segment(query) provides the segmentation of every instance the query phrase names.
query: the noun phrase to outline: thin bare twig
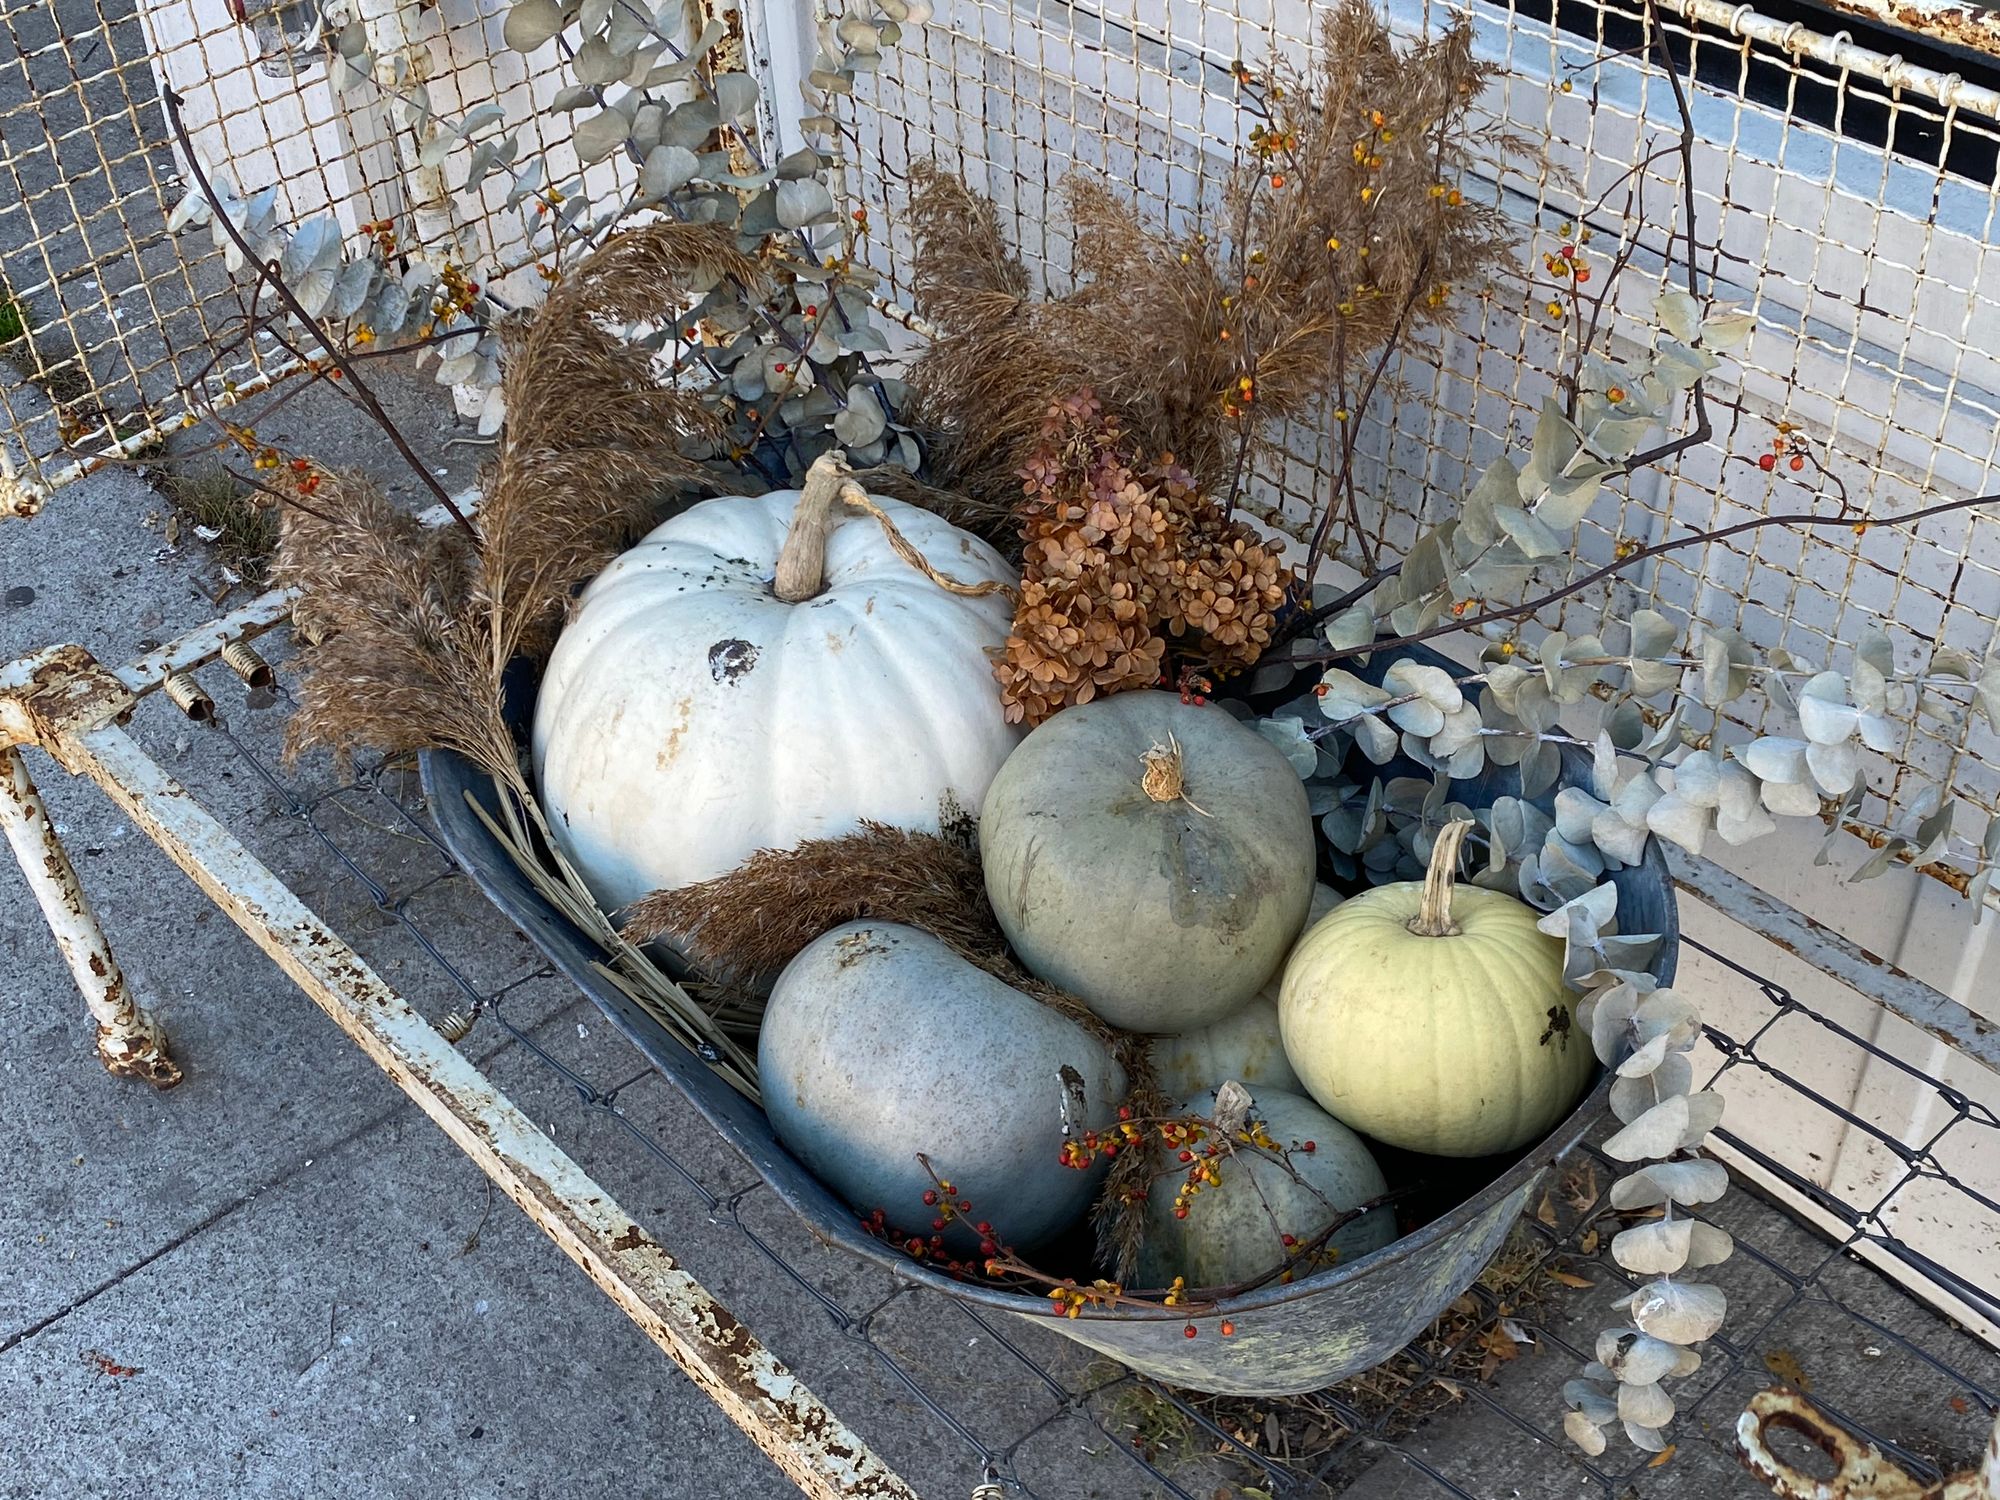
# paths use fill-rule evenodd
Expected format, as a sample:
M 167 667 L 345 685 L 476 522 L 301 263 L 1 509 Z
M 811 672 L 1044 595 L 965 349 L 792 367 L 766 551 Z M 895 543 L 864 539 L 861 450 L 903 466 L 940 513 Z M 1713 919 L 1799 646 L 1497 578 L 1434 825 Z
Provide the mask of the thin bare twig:
M 162 98 L 168 123 L 199 188 L 247 263 L 327 351 L 329 358 L 347 381 L 348 386 L 412 470 L 464 532 L 474 548 L 480 547 L 479 533 L 438 479 L 416 454 L 412 446 L 347 359 L 343 350 L 319 321 L 310 315 L 280 275 L 276 266 L 258 259 L 243 233 L 224 212 L 181 117 L 182 96 L 170 88 L 162 88 Z

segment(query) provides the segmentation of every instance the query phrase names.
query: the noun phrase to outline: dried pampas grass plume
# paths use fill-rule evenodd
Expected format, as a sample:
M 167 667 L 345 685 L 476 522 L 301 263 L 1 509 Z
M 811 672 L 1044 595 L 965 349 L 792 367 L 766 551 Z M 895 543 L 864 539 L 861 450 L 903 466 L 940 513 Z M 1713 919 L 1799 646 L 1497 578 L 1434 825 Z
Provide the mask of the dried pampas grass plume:
M 363 748 L 391 754 L 434 748 L 450 749 L 496 774 L 514 769 L 515 748 L 501 715 L 497 682 L 487 673 L 487 622 L 473 603 L 477 562 L 470 539 L 456 528 L 429 529 L 393 507 L 374 485 L 356 475 L 320 473 L 313 494 L 314 513 L 288 507 L 272 581 L 303 591 L 293 611 L 306 669 L 287 728 L 287 758 L 315 745 L 330 749 L 344 761 Z
M 1068 218 L 1075 236 L 1068 289 L 1036 296 L 1003 234 L 997 209 L 934 164 L 913 166 L 910 222 L 916 241 L 916 302 L 943 335 L 913 363 L 908 417 L 928 435 L 936 481 L 986 500 L 1006 499 L 1035 445 L 1042 416 L 1058 399 L 1091 388 L 1144 452 L 1169 452 L 1203 489 L 1233 501 L 1258 444 L 1286 420 L 1324 426 L 1337 400 L 1379 383 L 1378 360 L 1454 314 L 1457 295 L 1485 284 L 1513 243 L 1499 212 L 1460 191 L 1482 147 L 1535 156 L 1532 146 L 1512 138 L 1475 141 L 1472 109 L 1492 70 L 1474 58 L 1468 22 L 1404 49 L 1366 0 L 1342 0 L 1327 12 L 1308 68 L 1280 60 L 1267 80 L 1238 70 L 1249 131 L 1220 201 L 1201 230 L 1174 235 L 1146 222 L 1127 197 L 1092 179 L 1070 178 L 1049 212 Z
M 713 419 L 694 394 L 661 383 L 652 352 L 624 335 L 631 326 L 673 318 L 698 294 L 726 275 L 755 283 L 757 268 L 737 251 L 731 234 L 712 225 L 661 224 L 621 235 L 576 267 L 535 312 L 512 321 L 502 332 L 507 421 L 497 459 L 483 475 L 477 544 L 459 529 L 430 530 L 396 509 L 364 478 L 313 471 L 288 482 L 312 485 L 312 510 L 287 506 L 273 577 L 301 594 L 293 614 L 303 640 L 305 676 L 288 734 L 288 754 L 321 745 L 345 757 L 366 746 L 384 752 L 450 748 L 523 791 L 514 744 L 503 717 L 502 676 L 514 657 L 547 649 L 574 590 L 628 543 L 634 525 L 651 517 L 664 492 L 705 482 L 704 472 L 682 449 L 713 430 Z
M 496 678 L 515 654 L 545 651 L 571 594 L 625 546 L 636 523 L 649 518 L 665 489 L 700 482 L 704 470 L 682 450 L 686 442 L 718 431 L 716 420 L 695 392 L 662 383 L 652 350 L 626 336 L 629 327 L 674 318 L 695 294 L 729 277 L 753 287 L 762 281 L 757 265 L 735 248 L 734 235 L 713 225 L 658 223 L 612 239 L 551 291 L 542 308 L 503 331 L 503 391 L 508 420 L 498 459 L 484 477 L 479 526 L 484 543 L 479 592 L 494 620 L 492 669 Z

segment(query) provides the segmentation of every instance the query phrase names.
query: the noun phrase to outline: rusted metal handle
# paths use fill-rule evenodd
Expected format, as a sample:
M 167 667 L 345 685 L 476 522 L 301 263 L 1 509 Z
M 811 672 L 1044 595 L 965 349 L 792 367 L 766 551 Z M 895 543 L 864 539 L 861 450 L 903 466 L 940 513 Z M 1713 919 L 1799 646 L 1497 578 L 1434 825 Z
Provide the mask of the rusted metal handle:
M 2000 1422 L 1996 1422 L 1979 1470 L 1966 1472 L 1933 1486 L 1926 1486 L 1881 1452 L 1829 1419 L 1799 1393 L 1780 1386 L 1756 1393 L 1737 1422 L 1737 1445 L 1744 1465 L 1782 1500 L 2000 1500 Z M 1804 1473 L 1775 1454 L 1767 1438 L 1772 1428 L 1790 1431 L 1813 1443 L 1836 1467 L 1827 1478 Z

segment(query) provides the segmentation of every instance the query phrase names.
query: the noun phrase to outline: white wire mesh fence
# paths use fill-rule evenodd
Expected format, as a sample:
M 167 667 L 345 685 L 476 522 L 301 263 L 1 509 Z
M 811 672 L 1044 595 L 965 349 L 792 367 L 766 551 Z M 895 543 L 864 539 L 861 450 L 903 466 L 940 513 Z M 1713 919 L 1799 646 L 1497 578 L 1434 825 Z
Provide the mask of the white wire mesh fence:
M 1612 353 L 1649 337 L 1651 293 L 1693 247 L 1704 289 L 1754 309 L 1758 328 L 1740 358 L 1711 382 L 1718 441 L 1630 479 L 1618 505 L 1599 505 L 1578 539 L 1577 566 L 1597 566 L 1625 549 L 1816 502 L 1783 464 L 1768 474 L 1755 463 L 1787 425 L 1846 487 L 1855 510 L 1886 518 L 1928 499 L 1994 490 L 2000 373 L 1986 333 L 2000 299 L 2000 250 L 1993 249 L 2000 96 L 1978 82 L 1811 29 L 1707 0 L 1674 0 L 1669 40 L 1690 82 L 1696 122 L 1692 240 L 1683 218 L 1669 81 L 1644 51 L 1643 10 L 1625 1 L 1479 3 L 1471 7 L 1482 53 L 1507 69 L 1484 102 L 1494 128 L 1550 141 L 1547 162 L 1496 151 L 1487 188 L 1523 228 L 1523 252 L 1452 336 L 1401 362 L 1402 397 L 1367 416 L 1362 487 L 1376 498 L 1367 544 L 1406 549 L 1437 498 L 1459 492 L 1539 407 L 1566 335 L 1537 268 L 1574 221 L 1635 256 L 1614 299 Z M 8 462 L 42 491 L 176 428 L 198 384 L 207 396 L 252 386 L 290 357 L 267 342 L 239 340 L 243 292 L 205 236 L 167 233 L 167 214 L 187 189 L 160 100 L 163 86 L 179 91 L 197 157 L 241 194 L 275 193 L 284 223 L 332 209 L 343 231 L 396 216 L 415 259 L 460 264 L 516 301 L 535 293 L 527 229 L 501 178 L 464 193 L 465 155 L 425 163 L 411 92 L 448 117 L 494 103 L 562 178 L 577 170 L 565 113 L 548 108 L 565 72 L 504 48 L 505 0 L 259 4 L 226 0 L 0 0 L 0 351 Z M 1070 252 L 1058 187 L 1079 169 L 1128 187 L 1159 221 L 1185 228 L 1214 207 L 1242 126 L 1231 62 L 1301 57 L 1311 44 L 1319 0 L 1103 0 L 946 0 L 848 104 L 854 150 L 841 181 L 877 227 L 870 249 L 896 297 L 907 299 L 910 245 L 897 226 L 908 164 L 936 156 L 996 199 L 1029 268 L 1059 287 Z M 1764 529 L 1672 553 L 1548 613 L 1547 626 L 1591 630 L 1614 588 L 1622 598 L 1835 666 L 1870 621 L 1888 625 L 1905 662 L 1946 646 L 1980 659 L 1995 648 L 2000 606 L 2000 521 L 1966 510 L 1910 529 Z M 1878 777 L 1872 823 L 1940 786 L 1987 814 L 2000 807 L 2000 738 L 1943 714 L 1918 716 Z M 1327 499 L 1331 445 L 1305 429 L 1285 433 L 1263 478 L 1273 518 L 1293 531 Z M 340 87 L 332 36 L 350 23 L 366 29 L 378 79 Z M 1393 0 L 1396 24 L 1413 32 L 1443 17 L 1433 0 Z M 1770 729 L 1775 713 L 1764 698 L 1737 716 L 1741 730 Z M 771 77 L 796 70 L 787 36 L 770 37 Z
M 193 185 L 163 106 L 163 89 L 175 90 L 197 160 L 224 189 L 251 200 L 268 193 L 281 227 L 329 212 L 352 243 L 371 222 L 395 219 L 410 260 L 465 267 L 492 290 L 519 303 L 537 291 L 526 212 L 508 203 L 504 177 L 465 193 L 469 152 L 427 162 L 414 98 L 436 114 L 461 118 L 488 104 L 522 127 L 553 182 L 580 174 L 567 114 L 547 108 L 564 80 L 502 45 L 505 0 L 455 0 L 415 7 L 388 0 L 268 3 L 264 0 L 0 0 L 0 361 L 0 404 L 8 469 L 39 494 L 177 429 L 198 394 L 211 400 L 245 392 L 285 368 L 293 356 L 270 341 L 240 338 L 250 290 L 208 232 L 169 232 L 170 215 Z M 380 65 L 374 78 L 341 78 L 333 38 L 348 24 L 361 26 Z M 630 170 L 606 163 L 593 176 Z
M 1755 310 L 1755 335 L 1710 385 L 1717 441 L 1629 481 L 1616 507 L 1600 503 L 1578 539 L 1578 572 L 1631 549 L 1769 513 L 1837 508 L 1758 459 L 1782 431 L 1808 443 L 1845 486 L 1855 511 L 1883 519 L 1931 500 L 1994 490 L 1999 379 L 1989 334 L 2000 293 L 2000 251 L 1990 247 L 2000 96 L 1965 81 L 1740 8 L 1683 0 L 1669 6 L 1669 42 L 1689 82 L 1695 121 L 1693 246 L 1704 291 Z M 993 198 L 1025 263 L 1046 284 L 1063 289 L 1070 246 L 1059 186 L 1074 171 L 1130 189 L 1152 217 L 1177 229 L 1205 226 L 1241 132 L 1232 64 L 1301 58 L 1312 45 L 1317 8 L 1305 0 L 1113 0 L 1093 7 L 1054 0 L 945 0 L 928 26 L 887 58 L 874 91 L 854 101 L 852 191 L 885 230 L 873 249 L 897 297 L 909 295 L 911 243 L 894 229 L 908 165 L 935 156 Z M 1363 491 L 1378 500 L 1367 541 L 1398 556 L 1492 458 L 1520 440 L 1550 388 L 1566 328 L 1547 309 L 1558 284 L 1538 269 L 1575 226 L 1593 230 L 1599 267 L 1628 235 L 1635 255 L 1614 299 L 1612 354 L 1651 338 L 1651 299 L 1688 256 L 1672 86 L 1646 52 L 1640 6 L 1479 2 L 1470 7 L 1481 53 L 1507 70 L 1484 102 L 1492 138 L 1507 130 L 1550 143 L 1546 167 L 1496 151 L 1487 188 L 1523 229 L 1523 254 L 1478 302 L 1460 332 L 1401 362 L 1404 397 L 1365 419 Z M 1764 529 L 1673 553 L 1548 612 L 1546 626 L 1594 631 L 1614 589 L 1625 608 L 1647 603 L 1680 621 L 1738 628 L 1757 646 L 1781 646 L 1819 664 L 1841 660 L 1870 622 L 1889 627 L 1904 662 L 1950 646 L 1978 659 L 1995 647 L 2000 600 L 2000 521 L 1963 511 L 1905 531 Z M 1879 793 L 1909 801 L 1930 780 L 1989 812 L 2000 802 L 2000 738 L 1928 715 L 1918 718 Z M 1318 432 L 1289 432 L 1262 477 L 1273 520 L 1294 533 L 1328 501 L 1333 472 Z M 1391 17 L 1412 33 L 1445 14 L 1426 0 L 1394 0 Z M 1775 732 L 1783 714 L 1762 701 L 1739 729 Z

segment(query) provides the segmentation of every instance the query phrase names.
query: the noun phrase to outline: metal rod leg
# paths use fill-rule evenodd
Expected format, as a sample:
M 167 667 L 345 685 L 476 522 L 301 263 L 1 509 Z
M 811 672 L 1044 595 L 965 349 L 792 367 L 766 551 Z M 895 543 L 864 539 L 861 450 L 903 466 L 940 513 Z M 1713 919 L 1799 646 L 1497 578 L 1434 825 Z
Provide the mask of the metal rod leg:
M 154 1017 L 135 1003 L 17 747 L 0 747 L 0 820 L 17 860 L 95 1022 L 99 1055 L 111 1073 L 143 1078 L 163 1089 L 181 1082 L 182 1073 L 168 1053 L 165 1035 Z

